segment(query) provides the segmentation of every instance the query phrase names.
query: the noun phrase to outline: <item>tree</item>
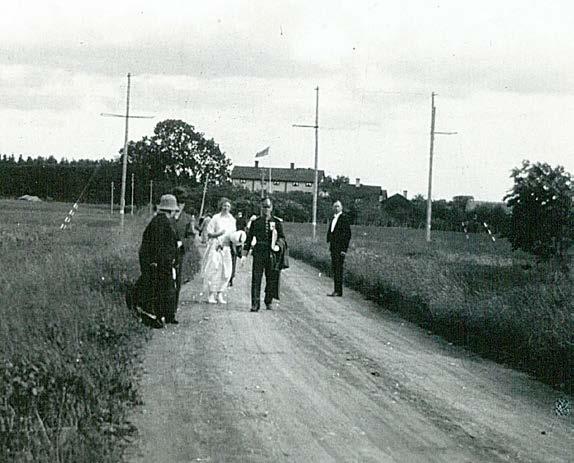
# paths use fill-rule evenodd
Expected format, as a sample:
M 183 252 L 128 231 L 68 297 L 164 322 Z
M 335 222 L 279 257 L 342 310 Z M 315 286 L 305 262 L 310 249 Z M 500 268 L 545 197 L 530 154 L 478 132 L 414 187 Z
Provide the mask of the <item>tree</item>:
M 545 163 L 532 164 L 528 161 L 523 161 L 522 167 L 513 169 L 511 176 L 514 180 L 514 186 L 511 192 L 504 198 L 512 209 L 512 214 L 508 234 L 508 238 L 514 248 L 523 250 L 542 258 L 557 257 L 563 264 L 567 265 L 566 259 L 568 250 L 574 240 L 574 222 L 573 189 L 571 175 L 561 166 L 554 168 Z
M 146 178 L 157 180 L 166 180 L 176 185 L 187 183 L 193 185 L 197 183 L 203 183 L 207 175 L 209 175 L 210 183 L 221 184 L 229 179 L 229 169 L 231 162 L 220 149 L 213 139 L 204 139 L 204 134 L 196 131 L 194 127 L 180 120 L 165 120 L 157 124 L 152 137 L 144 137 L 138 142 L 130 142 L 128 150 L 130 160 L 139 174 Z

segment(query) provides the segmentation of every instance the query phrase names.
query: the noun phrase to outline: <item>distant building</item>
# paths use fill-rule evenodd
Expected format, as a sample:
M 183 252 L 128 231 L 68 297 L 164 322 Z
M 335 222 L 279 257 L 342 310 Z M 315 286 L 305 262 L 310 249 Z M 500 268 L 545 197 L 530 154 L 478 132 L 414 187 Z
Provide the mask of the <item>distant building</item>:
M 383 190 L 380 186 L 368 185 L 363 184 L 360 182 L 360 178 L 356 178 L 355 183 L 342 185 L 341 189 L 344 193 L 348 193 L 352 195 L 355 199 L 375 199 L 379 202 L 384 202 L 387 198 L 387 190 Z
M 461 208 L 466 210 L 466 208 L 469 203 L 469 202 L 474 201 L 474 197 L 470 195 L 457 195 L 459 196 L 455 196 L 452 198 L 452 202 L 457 206 Z
M 479 207 L 486 207 L 492 209 L 499 207 L 507 213 L 511 212 L 510 208 L 507 206 L 505 202 L 481 201 L 479 201 L 472 199 L 467 201 L 465 209 L 466 212 L 471 212 Z
M 314 169 L 308 168 L 295 168 L 294 163 L 291 163 L 289 168 L 285 168 L 271 167 L 271 192 L 284 192 L 299 191 L 313 193 L 314 175 Z M 254 166 L 234 166 L 231 173 L 231 177 L 233 185 L 249 189 L 251 191 L 269 190 L 270 167 L 259 167 L 259 161 L 256 160 Z M 318 170 L 318 181 L 320 185 L 325 176 L 323 170 Z
M 381 203 L 382 224 L 388 226 L 417 226 L 417 214 L 416 209 L 412 202 L 407 199 L 405 190 L 403 194 L 397 193 L 391 196 Z
M 405 209 L 410 211 L 413 207 L 412 203 L 406 198 L 404 194 L 396 193 L 384 201 L 383 206 L 386 209 L 390 209 L 394 210 L 399 209 Z

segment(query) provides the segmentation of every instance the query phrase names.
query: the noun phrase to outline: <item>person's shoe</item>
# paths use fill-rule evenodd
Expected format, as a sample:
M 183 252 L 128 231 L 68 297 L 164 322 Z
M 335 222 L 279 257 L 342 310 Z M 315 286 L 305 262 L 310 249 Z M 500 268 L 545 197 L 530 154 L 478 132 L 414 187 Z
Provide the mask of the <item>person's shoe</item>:
M 206 301 L 210 304 L 217 304 L 217 300 L 216 300 L 214 295 L 212 294 L 210 294 L 208 298 L 208 301 Z
M 218 293 L 217 300 L 218 303 L 223 305 L 227 304 L 227 300 L 226 302 L 224 298 L 222 293 Z
M 258 307 L 260 306 L 253 306 L 250 311 L 253 312 L 258 312 L 260 308 Z
M 342 294 L 337 292 L 333 292 L 328 294 L 327 295 L 327 296 L 332 297 L 342 297 Z
M 169 320 L 165 323 L 171 324 L 175 324 L 175 325 L 179 324 L 179 321 L 175 319 L 171 319 Z
M 233 282 L 231 279 L 228 284 L 229 287 L 232 287 L 233 286 Z
M 270 303 L 268 304 L 266 304 L 266 310 L 272 310 L 272 304 Z

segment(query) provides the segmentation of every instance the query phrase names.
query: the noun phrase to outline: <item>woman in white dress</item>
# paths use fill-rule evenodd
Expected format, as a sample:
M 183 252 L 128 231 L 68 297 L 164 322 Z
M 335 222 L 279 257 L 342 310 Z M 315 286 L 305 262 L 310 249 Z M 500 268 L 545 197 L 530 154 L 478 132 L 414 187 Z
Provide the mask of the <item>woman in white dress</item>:
M 232 233 L 236 231 L 236 220 L 230 212 L 231 204 L 228 198 L 223 198 L 219 201 L 220 213 L 214 215 L 207 226 L 207 246 L 202 260 L 201 269 L 204 291 L 208 293 L 208 303 L 216 304 L 214 303 L 226 304 L 225 295 L 232 272 L 232 258 L 230 244 L 229 240 Z

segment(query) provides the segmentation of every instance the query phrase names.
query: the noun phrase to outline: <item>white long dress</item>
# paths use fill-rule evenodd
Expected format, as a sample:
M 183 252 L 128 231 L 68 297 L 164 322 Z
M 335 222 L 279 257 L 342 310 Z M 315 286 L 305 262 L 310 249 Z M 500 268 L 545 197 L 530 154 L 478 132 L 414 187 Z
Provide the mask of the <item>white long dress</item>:
M 223 292 L 227 289 L 232 273 L 232 262 L 231 249 L 229 245 L 229 237 L 232 232 L 236 231 L 236 219 L 230 214 L 223 215 L 219 213 L 214 215 L 208 225 L 207 232 L 209 234 L 217 233 L 223 230 L 225 234 L 217 238 L 209 238 L 205 252 L 201 264 L 201 272 L 203 279 L 203 289 L 207 292 Z

